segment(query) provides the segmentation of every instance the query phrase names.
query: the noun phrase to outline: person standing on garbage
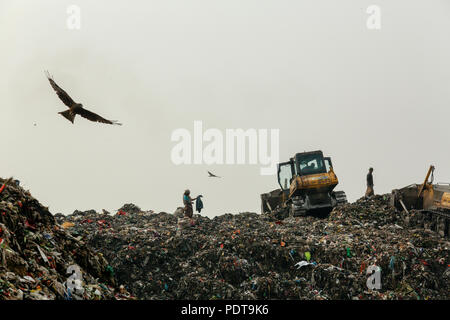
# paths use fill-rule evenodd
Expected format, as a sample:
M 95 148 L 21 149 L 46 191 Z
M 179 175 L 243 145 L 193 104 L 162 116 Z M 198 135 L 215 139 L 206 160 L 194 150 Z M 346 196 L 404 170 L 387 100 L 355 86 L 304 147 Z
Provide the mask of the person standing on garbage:
M 183 204 L 185 205 L 184 210 L 185 216 L 191 218 L 193 217 L 193 207 L 192 205 L 193 201 L 197 199 L 197 198 L 192 199 L 190 196 L 190 190 L 188 189 L 186 190 L 185 191 L 183 197 Z
M 367 189 L 365 195 L 366 198 L 370 197 L 374 195 L 374 190 L 373 185 L 374 187 L 373 178 L 373 167 L 369 168 L 369 171 L 366 178 L 367 182 Z
M 203 197 L 202 195 L 198 195 L 196 201 L 196 210 L 199 214 L 203 208 L 203 203 L 201 199 Z

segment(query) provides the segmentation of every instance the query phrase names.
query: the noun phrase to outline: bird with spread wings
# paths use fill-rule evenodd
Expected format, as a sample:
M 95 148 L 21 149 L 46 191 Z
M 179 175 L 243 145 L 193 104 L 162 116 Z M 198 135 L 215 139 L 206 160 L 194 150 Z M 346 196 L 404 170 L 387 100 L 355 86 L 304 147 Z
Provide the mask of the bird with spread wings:
M 99 122 L 107 124 L 118 125 L 122 125 L 115 120 L 108 120 L 95 113 L 83 108 L 83 105 L 75 102 L 73 100 L 64 90 L 57 85 L 47 70 L 46 75 L 52 87 L 60 99 L 69 109 L 62 112 L 57 112 L 60 114 L 70 121 L 70 122 L 74 123 L 74 119 L 77 114 L 91 121 L 95 122 Z
M 213 177 L 220 178 L 220 177 L 214 174 L 209 171 L 208 172 L 209 176 L 207 177 Z

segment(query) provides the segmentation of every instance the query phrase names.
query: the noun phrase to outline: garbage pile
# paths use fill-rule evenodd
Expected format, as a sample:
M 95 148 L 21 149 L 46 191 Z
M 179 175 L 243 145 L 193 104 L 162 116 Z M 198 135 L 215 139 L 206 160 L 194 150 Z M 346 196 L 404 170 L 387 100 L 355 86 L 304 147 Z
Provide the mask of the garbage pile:
M 0 300 L 23 300 L 84 299 L 114 299 L 114 279 L 108 271 L 108 264 L 101 254 L 95 253 L 84 245 L 82 241 L 76 239 L 55 222 L 54 218 L 47 208 L 43 206 L 17 183 L 10 179 L 6 180 L 0 178 Z
M 388 196 L 376 196 L 369 200 L 361 199 L 354 203 L 335 208 L 328 218 L 306 217 L 293 217 L 280 221 L 273 217 L 254 213 L 227 214 L 210 219 L 196 214 L 193 219 L 183 218 L 180 208 L 173 214 L 138 211 L 134 205 L 123 207 L 114 215 L 92 211 L 80 212 L 61 218 L 60 223 L 67 226 L 70 233 L 104 255 L 111 265 L 118 284 L 141 299 L 422 299 L 450 299 L 449 241 L 423 228 L 414 228 L 406 224 L 403 215 L 388 207 Z

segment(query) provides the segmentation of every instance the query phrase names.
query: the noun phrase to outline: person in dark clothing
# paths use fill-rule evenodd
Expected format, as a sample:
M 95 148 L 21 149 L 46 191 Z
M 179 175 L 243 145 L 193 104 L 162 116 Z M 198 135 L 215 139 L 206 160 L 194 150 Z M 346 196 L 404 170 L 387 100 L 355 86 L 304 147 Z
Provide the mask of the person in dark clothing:
M 196 212 L 197 210 L 199 214 L 203 208 L 203 203 L 201 199 L 201 197 L 202 197 L 204 196 L 200 195 L 198 197 L 197 195 L 196 206 Z
M 373 168 L 369 168 L 369 173 L 368 173 L 366 178 L 367 182 L 367 188 L 365 196 L 366 198 L 370 197 L 374 195 L 374 191 L 373 174 Z
M 185 205 L 184 210 L 185 216 L 191 218 L 193 217 L 193 209 L 192 204 L 194 199 L 195 201 L 197 198 L 192 199 L 190 196 L 190 190 L 186 189 L 183 196 L 183 204 Z

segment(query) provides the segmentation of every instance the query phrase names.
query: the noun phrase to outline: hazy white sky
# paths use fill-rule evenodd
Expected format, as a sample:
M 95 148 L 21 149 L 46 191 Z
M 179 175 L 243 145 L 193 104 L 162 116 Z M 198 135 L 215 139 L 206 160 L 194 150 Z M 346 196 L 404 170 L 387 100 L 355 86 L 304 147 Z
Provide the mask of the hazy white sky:
M 260 165 L 174 165 L 170 159 L 172 131 L 178 128 L 193 130 L 193 120 L 202 120 L 205 128 L 230 129 L 239 128 L 280 129 L 280 160 L 285 161 L 297 152 L 321 149 L 332 158 L 340 183 L 337 189 L 344 189 L 351 201 L 364 194 L 367 167 L 374 166 L 375 192 L 382 193 L 423 179 L 429 164 L 436 165 L 436 181 L 450 182 L 450 129 L 450 2 L 446 0 L 309 0 L 166 0 L 124 1 L 0 0 L 0 177 L 14 176 L 53 212 L 71 213 L 75 209 L 117 209 L 124 203 L 132 202 L 146 209 L 171 212 L 182 204 L 181 195 L 189 187 L 193 195 L 204 194 L 205 215 L 212 216 L 228 212 L 260 211 L 260 194 L 278 188 L 275 176 L 260 176 Z M 124 125 L 120 127 L 96 124 L 77 117 L 74 126 L 58 114 L 66 108 L 52 90 L 43 73 L 48 68 L 56 81 L 76 101 L 107 118 L 120 120 Z M 381 30 L 368 30 L 366 8 L 373 3 L 381 7 Z M 68 5 L 81 7 L 81 30 L 69 30 L 66 25 Z M 208 179 L 206 170 L 222 175 L 222 179 Z

